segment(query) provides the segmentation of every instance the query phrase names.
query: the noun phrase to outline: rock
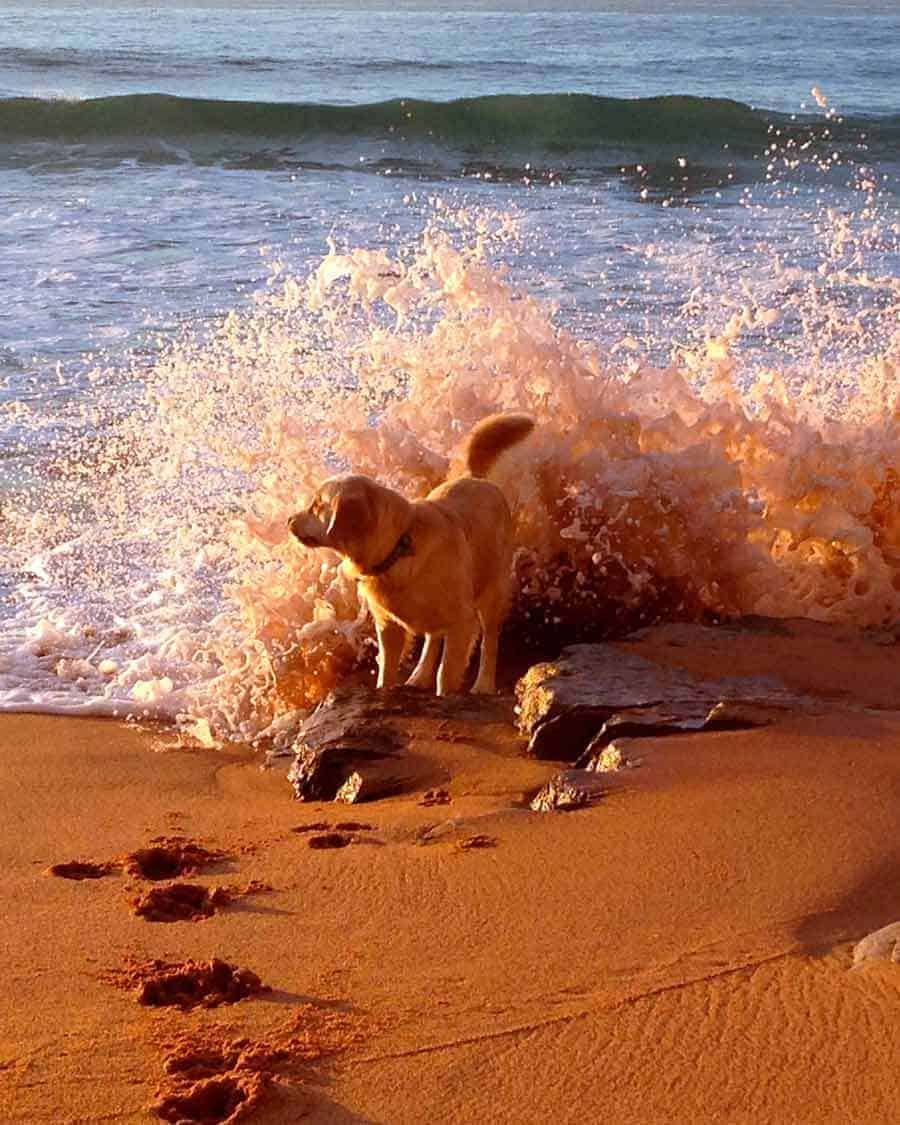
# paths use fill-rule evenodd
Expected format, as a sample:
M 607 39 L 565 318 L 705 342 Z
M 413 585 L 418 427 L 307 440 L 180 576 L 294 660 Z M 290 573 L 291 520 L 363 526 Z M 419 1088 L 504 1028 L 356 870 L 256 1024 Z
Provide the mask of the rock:
M 686 704 L 680 716 L 674 709 L 651 706 L 643 709 L 635 708 L 616 713 L 605 721 L 576 762 L 578 768 L 596 770 L 606 747 L 611 746 L 614 739 L 629 739 L 699 730 L 706 726 L 709 712 L 709 704 L 704 702 L 695 706 Z
M 359 793 L 363 786 L 363 776 L 360 771 L 367 764 L 378 762 L 391 755 L 373 749 L 369 750 L 349 746 L 340 741 L 333 745 L 314 748 L 302 744 L 298 741 L 295 748 L 295 759 L 287 775 L 298 800 L 322 801 L 339 799 L 351 803 L 359 799 Z
M 582 708 L 572 708 L 564 714 L 555 715 L 536 725 L 530 733 L 526 754 L 539 759 L 574 761 L 578 759 L 608 716 L 603 710 L 588 706 Z
M 564 770 L 553 777 L 538 793 L 530 803 L 530 808 L 535 812 L 566 811 L 585 807 L 594 803 L 602 797 L 605 787 L 595 773 L 585 770 Z
M 287 775 L 297 799 L 311 801 L 336 800 L 343 803 L 357 803 L 378 799 L 405 791 L 421 783 L 434 783 L 434 768 L 407 750 L 409 739 L 402 726 L 412 718 L 422 717 L 442 719 L 453 715 L 453 701 L 440 700 L 418 691 L 373 692 L 365 689 L 343 689 L 330 694 L 301 725 L 293 747 L 294 759 Z
M 364 747 L 372 737 L 376 740 L 375 749 L 383 736 L 404 746 L 407 740 L 401 728 L 409 720 L 424 720 L 432 725 L 428 737 L 438 740 L 456 741 L 463 736 L 459 725 L 492 723 L 509 724 L 512 719 L 512 701 L 509 696 L 465 695 L 441 697 L 416 689 L 398 687 L 385 692 L 347 685 L 334 690 L 308 716 L 297 710 L 273 722 L 262 737 L 266 741 L 265 768 L 283 769 L 285 759 L 295 757 L 297 743 L 307 741 L 314 746 L 331 737 L 331 728 L 336 716 L 343 715 L 350 729 L 345 732 L 350 738 L 359 735 L 359 745 Z
M 334 799 L 339 802 L 352 804 L 388 797 L 404 791 L 414 780 L 414 776 L 408 773 L 399 772 L 396 768 L 379 768 L 374 764 L 370 766 L 365 766 L 351 772 L 337 791 Z
M 518 683 L 516 689 L 519 729 L 529 737 L 528 753 L 536 757 L 575 761 L 610 718 L 624 711 L 634 723 L 637 710 L 654 709 L 654 721 L 659 722 L 660 709 L 665 708 L 665 721 L 670 723 L 687 708 L 691 716 L 713 701 L 686 672 L 659 665 L 613 645 L 574 645 L 564 649 L 559 661 L 533 666 Z M 625 735 L 625 728 L 615 732 Z
M 804 701 L 798 700 L 779 702 L 775 700 L 727 699 L 715 704 L 708 713 L 704 729 L 744 729 L 752 727 L 769 725 L 790 715 Z
M 592 772 L 616 772 L 633 764 L 627 756 L 622 742 L 614 742 L 609 744 L 589 758 L 584 768 Z M 590 752 L 590 748 L 586 754 Z
M 366 766 L 396 757 L 404 747 L 405 741 L 384 722 L 386 710 L 381 699 L 371 693 L 348 691 L 331 693 L 302 724 L 293 748 L 295 756 L 287 775 L 298 800 L 333 800 L 344 789 L 342 800 L 356 800 L 361 787 L 362 769 Z
M 881 960 L 900 964 L 900 920 L 883 927 L 868 935 L 855 946 L 853 954 L 853 967 L 857 968 L 872 960 Z
M 595 771 L 609 769 L 604 757 L 607 748 L 613 745 L 612 739 L 629 741 L 639 738 L 697 731 L 746 729 L 770 724 L 789 715 L 794 708 L 774 701 L 728 699 L 719 701 L 710 706 L 707 701 L 697 705 L 685 704 L 680 715 L 674 708 L 651 707 L 618 712 L 605 722 L 575 763 L 576 767 Z
M 778 682 L 756 678 L 728 678 L 716 681 L 700 681 L 684 670 L 659 664 L 612 644 L 589 644 L 567 647 L 556 662 L 534 665 L 516 685 L 519 730 L 529 738 L 527 753 L 537 758 L 570 761 L 581 767 L 593 761 L 614 738 L 659 735 L 707 729 L 742 728 L 768 723 L 806 702 L 786 691 Z

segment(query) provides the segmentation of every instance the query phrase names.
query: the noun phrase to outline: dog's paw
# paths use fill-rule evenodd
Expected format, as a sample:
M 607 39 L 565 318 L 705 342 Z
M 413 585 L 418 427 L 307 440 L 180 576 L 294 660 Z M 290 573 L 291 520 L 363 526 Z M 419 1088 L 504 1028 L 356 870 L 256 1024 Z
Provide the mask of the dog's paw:
M 419 676 L 412 674 L 405 682 L 405 686 L 414 689 L 434 692 L 436 684 L 435 676 Z

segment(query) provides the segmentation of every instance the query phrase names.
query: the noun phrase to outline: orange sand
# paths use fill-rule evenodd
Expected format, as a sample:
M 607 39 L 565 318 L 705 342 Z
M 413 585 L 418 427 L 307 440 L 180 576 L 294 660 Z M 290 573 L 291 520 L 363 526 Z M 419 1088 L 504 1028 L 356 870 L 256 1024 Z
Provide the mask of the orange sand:
M 642 767 L 614 776 L 609 795 L 589 811 L 534 815 L 521 802 L 556 770 L 554 764 L 523 760 L 518 740 L 500 724 L 411 721 L 412 750 L 430 758 L 451 803 L 420 806 L 421 793 L 354 808 L 292 802 L 286 781 L 245 754 L 167 748 L 165 736 L 100 721 L 5 715 L 0 722 L 0 884 L 2 888 L 4 969 L 0 977 L 0 1114 L 1 1122 L 147 1122 L 172 1044 L 220 1036 L 274 1043 L 296 1016 L 314 1039 L 305 1011 L 342 1019 L 350 1030 L 263 1091 L 252 1122 L 416 1123 L 427 1122 L 894 1122 L 900 1097 L 900 966 L 876 965 L 849 973 L 851 942 L 900 915 L 900 716 L 843 707 L 762 730 L 654 738 L 634 745 Z M 212 887 L 261 880 L 275 890 L 237 901 L 201 921 L 152 925 L 130 912 L 128 898 L 150 886 L 123 872 L 77 882 L 44 874 L 55 862 L 116 860 L 158 837 L 179 835 L 234 856 L 186 879 Z M 891 647 L 810 636 L 792 656 L 789 639 L 765 636 L 754 654 L 734 658 L 734 675 L 807 666 L 802 686 L 839 687 L 887 708 L 897 659 Z M 211 1010 L 147 1009 L 108 980 L 130 961 L 216 958 L 253 970 L 273 991 Z M 317 850 L 295 826 L 363 821 L 349 846 Z M 640 652 L 702 665 L 710 656 L 652 640 Z M 462 848 L 460 842 L 480 834 L 496 846 Z M 457 819 L 423 844 L 423 829 Z M 723 639 L 714 672 L 721 676 L 728 647 Z M 853 681 L 862 651 L 864 683 Z

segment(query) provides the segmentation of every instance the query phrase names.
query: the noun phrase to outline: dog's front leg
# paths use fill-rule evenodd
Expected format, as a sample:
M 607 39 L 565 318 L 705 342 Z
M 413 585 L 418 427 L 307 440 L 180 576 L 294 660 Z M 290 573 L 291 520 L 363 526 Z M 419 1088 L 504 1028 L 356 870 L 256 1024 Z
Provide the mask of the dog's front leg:
M 422 651 L 416 666 L 406 682 L 407 686 L 430 691 L 434 690 L 438 663 L 440 657 L 443 638 L 441 634 L 430 633 L 426 635 Z
M 406 633 L 402 626 L 388 619 L 376 623 L 376 628 L 378 640 L 378 670 L 377 689 L 393 687 L 396 683 L 398 670 L 403 650 Z

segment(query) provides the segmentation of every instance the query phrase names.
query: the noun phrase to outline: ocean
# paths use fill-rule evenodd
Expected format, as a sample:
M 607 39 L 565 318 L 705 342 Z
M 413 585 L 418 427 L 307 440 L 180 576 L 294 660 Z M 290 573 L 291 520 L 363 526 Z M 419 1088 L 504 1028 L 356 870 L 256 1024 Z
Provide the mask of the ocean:
M 353 586 L 332 558 L 305 551 L 286 537 L 286 521 L 325 474 L 352 468 L 418 496 L 439 481 L 466 430 L 492 409 L 530 410 L 538 430 L 497 472 L 517 520 L 516 595 L 509 636 L 603 636 L 651 621 L 772 613 L 884 629 L 900 622 L 900 280 L 900 13 L 895 3 L 642 3 L 313 5 L 220 3 L 5 3 L 0 14 L 0 709 L 144 717 L 173 723 L 202 744 L 274 738 L 345 675 L 372 659 L 371 629 Z

